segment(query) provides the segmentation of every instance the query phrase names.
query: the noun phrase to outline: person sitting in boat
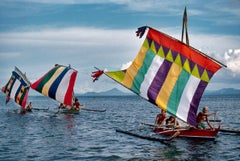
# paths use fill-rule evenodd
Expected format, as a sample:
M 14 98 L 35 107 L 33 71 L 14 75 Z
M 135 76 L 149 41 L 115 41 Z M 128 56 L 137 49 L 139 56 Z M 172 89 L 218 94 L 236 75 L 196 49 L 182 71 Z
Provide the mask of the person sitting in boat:
M 171 116 L 170 115 L 168 119 L 166 119 L 166 127 L 178 127 L 179 125 L 179 124 L 175 117 Z
M 80 103 L 76 97 L 75 99 L 75 103 L 74 101 L 72 109 L 75 110 L 80 110 Z
M 28 102 L 30 103 L 26 106 L 26 111 L 31 112 L 32 112 L 32 102 Z
M 155 122 L 155 126 L 163 125 L 165 121 L 166 117 L 166 111 L 162 110 L 161 109 L 161 113 L 156 116 Z
M 196 121 L 197 125 L 196 127 L 199 129 L 206 129 L 206 127 L 204 123 L 205 120 L 207 123 L 210 128 L 210 129 L 214 129 L 213 128 L 208 119 L 209 116 L 216 114 L 216 112 L 210 113 L 211 114 L 206 113 L 208 112 L 208 107 L 207 106 L 203 107 L 202 111 L 198 113 Z
M 67 107 L 62 103 L 61 102 L 58 108 L 61 109 L 65 109 Z

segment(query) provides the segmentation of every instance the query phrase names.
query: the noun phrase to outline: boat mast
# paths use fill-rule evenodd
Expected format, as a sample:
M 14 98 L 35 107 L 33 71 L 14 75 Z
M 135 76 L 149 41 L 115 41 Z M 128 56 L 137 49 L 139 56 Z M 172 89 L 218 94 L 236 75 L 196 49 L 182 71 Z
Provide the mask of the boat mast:
M 181 42 L 184 43 L 183 41 L 184 37 L 184 30 L 186 33 L 186 46 L 187 44 L 190 48 L 189 43 L 188 30 L 188 26 L 187 13 L 186 8 L 185 6 L 183 17 L 182 29 L 182 33 Z M 224 67 L 228 67 L 226 65 L 215 59 L 202 52 L 197 50 L 198 52 L 214 61 L 220 65 Z M 195 50 L 197 49 L 191 48 Z
M 186 44 L 189 46 L 188 29 L 188 22 L 187 17 L 186 6 L 184 12 L 183 17 L 182 30 L 182 34 L 181 41 L 183 42 L 184 35 L 184 31 L 186 31 Z

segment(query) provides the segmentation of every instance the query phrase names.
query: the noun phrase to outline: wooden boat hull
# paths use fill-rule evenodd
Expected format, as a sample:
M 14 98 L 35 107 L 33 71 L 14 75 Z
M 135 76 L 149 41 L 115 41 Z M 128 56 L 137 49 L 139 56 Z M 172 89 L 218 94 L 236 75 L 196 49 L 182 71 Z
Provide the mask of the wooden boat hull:
M 192 128 L 187 129 L 187 128 L 174 129 L 158 128 L 154 128 L 153 132 L 157 134 L 166 135 L 173 135 L 177 132 L 179 132 L 178 137 L 182 137 L 195 138 L 208 139 L 212 139 L 214 140 L 216 138 L 220 128 L 219 126 L 218 128 L 213 130 L 209 129 L 202 129 L 204 130 Z
M 79 114 L 80 112 L 80 110 L 67 109 L 63 109 L 62 108 L 61 113 L 72 114 Z

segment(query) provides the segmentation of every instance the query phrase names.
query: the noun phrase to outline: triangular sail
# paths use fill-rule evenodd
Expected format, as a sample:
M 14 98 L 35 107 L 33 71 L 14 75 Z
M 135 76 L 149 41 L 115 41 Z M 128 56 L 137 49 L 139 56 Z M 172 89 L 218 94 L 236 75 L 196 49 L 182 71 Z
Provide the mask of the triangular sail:
M 31 88 L 34 89 L 44 95 L 64 104 L 72 106 L 73 91 L 76 78 L 78 72 L 70 67 L 65 66 L 56 64 L 54 67 L 38 80 L 31 85 Z
M 132 64 L 126 70 L 105 72 L 106 75 L 118 82 L 130 90 L 162 109 L 184 121 L 192 125 L 196 126 L 196 115 L 201 98 L 204 91 L 213 74 L 219 70 L 222 66 L 200 52 L 179 41 L 152 28 L 149 28 L 147 35 L 139 52 Z M 145 31 L 146 27 L 142 27 L 137 31 L 137 35 L 141 37 Z
M 5 93 L 7 97 L 6 100 L 6 102 L 7 104 L 11 97 L 11 99 L 12 99 L 23 108 L 25 108 L 27 101 L 30 84 L 31 84 L 24 74 L 23 74 L 16 66 L 14 71 L 12 71 L 12 75 L 10 79 L 7 84 L 3 87 L 2 87 L 1 91 Z

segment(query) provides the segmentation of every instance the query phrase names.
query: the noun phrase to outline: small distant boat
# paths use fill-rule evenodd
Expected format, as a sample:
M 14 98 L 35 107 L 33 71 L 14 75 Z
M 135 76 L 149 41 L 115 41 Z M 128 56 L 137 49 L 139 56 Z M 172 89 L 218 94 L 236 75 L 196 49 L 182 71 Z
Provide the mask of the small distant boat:
M 65 105 L 65 106 L 69 106 L 72 107 L 73 105 L 74 94 L 73 93 L 75 83 L 77 75 L 77 71 L 72 68 L 69 66 L 65 66 L 57 64 L 39 79 L 31 85 L 31 88 L 46 96 L 55 100 Z M 74 110 L 70 112 L 78 112 L 79 114 L 79 110 Z
M 60 113 L 71 114 L 79 114 L 81 110 L 84 106 L 81 105 L 79 110 L 77 109 L 75 109 L 70 106 L 64 106 L 64 108 L 60 108 L 59 111 Z
M 68 109 L 68 107 L 61 109 L 58 110 L 62 113 L 79 114 L 81 110 L 89 111 L 96 112 L 104 112 L 107 110 L 105 109 L 93 109 L 87 108 L 83 105 L 81 105 L 79 110 L 73 109 L 70 107 Z
M 61 113 L 72 114 L 79 114 L 80 112 L 80 110 L 70 109 L 61 109 L 60 111 Z
M 186 31 L 187 44 L 183 43 L 183 32 L 182 35 L 182 42 L 176 39 L 152 28 L 147 26 L 142 26 L 136 32 L 137 36 L 142 37 L 147 29 L 148 30 L 147 35 L 136 57 L 132 63 L 127 69 L 115 71 L 105 71 L 95 68 L 99 70 L 92 73 L 93 81 L 97 80 L 100 75 L 104 73 L 107 76 L 136 94 L 165 111 L 169 114 L 179 119 L 193 127 L 196 127 L 196 118 L 199 104 L 204 91 L 213 75 L 220 69 L 227 66 L 197 50 L 189 45 L 188 36 Z M 155 128 L 153 131 L 157 134 L 172 135 L 178 132 L 178 136 L 205 138 L 214 138 L 217 136 L 220 126 L 216 130 L 201 130 L 194 128 L 175 129 Z M 183 27 L 187 24 L 186 19 L 186 8 L 184 12 Z
M 16 67 L 15 68 L 13 72 L 12 70 L 12 75 L 10 79 L 7 84 L 3 87 L 2 87 L 1 91 L 6 94 L 6 104 L 8 103 L 10 99 L 13 99 L 15 102 L 16 103 L 21 106 L 21 110 L 24 111 L 26 111 L 26 104 L 27 102 L 30 85 L 31 84 L 29 80 L 27 79 L 26 75 L 21 72 L 21 70 Z

